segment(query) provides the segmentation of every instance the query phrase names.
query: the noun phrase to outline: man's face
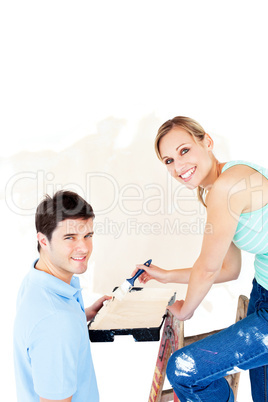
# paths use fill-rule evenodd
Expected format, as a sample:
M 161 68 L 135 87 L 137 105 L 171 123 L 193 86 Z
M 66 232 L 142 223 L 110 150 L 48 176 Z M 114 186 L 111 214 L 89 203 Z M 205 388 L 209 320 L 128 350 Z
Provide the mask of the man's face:
M 87 266 L 93 247 L 92 241 L 93 231 L 93 222 L 92 217 L 86 220 L 80 219 L 67 219 L 58 223 L 58 224 L 52 235 L 50 242 L 47 242 L 47 246 L 45 249 L 44 257 L 47 265 L 52 274 L 65 282 L 70 283 L 73 274 L 82 274 L 87 270 Z

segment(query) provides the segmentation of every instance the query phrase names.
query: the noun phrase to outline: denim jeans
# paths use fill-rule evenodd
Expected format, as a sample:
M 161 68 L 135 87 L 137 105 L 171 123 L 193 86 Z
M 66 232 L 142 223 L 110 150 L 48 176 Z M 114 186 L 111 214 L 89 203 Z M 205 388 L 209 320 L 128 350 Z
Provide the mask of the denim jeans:
M 182 402 L 234 402 L 234 395 L 228 383 L 224 377 L 229 374 L 245 370 L 250 370 L 250 374 L 252 386 L 252 397 L 254 402 L 268 402 L 266 373 L 268 362 L 268 291 L 259 285 L 254 278 L 248 310 L 248 316 L 242 320 L 216 334 L 194 343 L 175 352 L 169 360 L 167 368 L 167 376 L 176 394 Z

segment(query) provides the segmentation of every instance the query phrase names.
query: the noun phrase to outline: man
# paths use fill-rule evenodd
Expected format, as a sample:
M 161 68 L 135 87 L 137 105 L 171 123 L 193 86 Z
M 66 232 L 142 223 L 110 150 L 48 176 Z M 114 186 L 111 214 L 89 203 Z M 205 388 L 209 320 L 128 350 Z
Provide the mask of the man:
M 74 402 L 98 402 L 99 398 L 94 369 L 92 361 L 87 325 L 87 321 L 91 320 L 109 297 L 105 296 L 100 299 L 91 307 L 84 309 L 79 280 L 74 274 L 78 275 L 85 272 L 92 250 L 93 223 L 94 213 L 91 206 L 77 194 L 69 191 L 59 191 L 52 198 L 48 196 L 37 207 L 35 219 L 37 233 L 39 257 L 24 280 L 19 292 L 17 304 L 17 313 L 14 329 L 14 354 L 18 401 L 25 402 L 47 402 L 51 401 Z

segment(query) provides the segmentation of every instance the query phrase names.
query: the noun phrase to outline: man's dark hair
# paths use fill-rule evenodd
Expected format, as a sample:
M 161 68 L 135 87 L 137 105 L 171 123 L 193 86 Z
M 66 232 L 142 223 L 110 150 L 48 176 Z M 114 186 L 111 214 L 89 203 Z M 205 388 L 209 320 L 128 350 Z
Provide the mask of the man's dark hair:
M 56 228 L 59 222 L 63 221 L 67 219 L 81 219 L 86 220 L 90 218 L 94 219 L 95 216 L 91 205 L 86 202 L 83 198 L 76 193 L 69 191 L 58 191 L 52 198 L 48 195 L 46 195 L 44 200 L 39 204 L 36 210 L 35 221 L 36 228 L 37 232 L 40 232 L 45 235 L 50 242 L 53 232 Z M 38 250 L 40 253 L 40 245 L 38 241 Z

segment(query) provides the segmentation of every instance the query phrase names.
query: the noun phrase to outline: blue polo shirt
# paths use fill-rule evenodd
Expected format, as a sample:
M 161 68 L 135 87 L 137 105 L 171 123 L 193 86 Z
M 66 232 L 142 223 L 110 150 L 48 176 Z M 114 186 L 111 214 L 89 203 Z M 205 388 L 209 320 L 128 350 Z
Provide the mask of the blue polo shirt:
M 22 284 L 18 295 L 17 306 L 17 313 L 14 326 L 14 360 L 18 402 L 40 402 L 40 397 L 55 400 L 60 400 L 73 396 L 72 402 L 98 402 L 99 398 L 95 374 L 92 360 L 86 319 L 79 281 L 78 277 L 73 277 L 70 285 L 51 275 L 34 268 L 34 264 Z

